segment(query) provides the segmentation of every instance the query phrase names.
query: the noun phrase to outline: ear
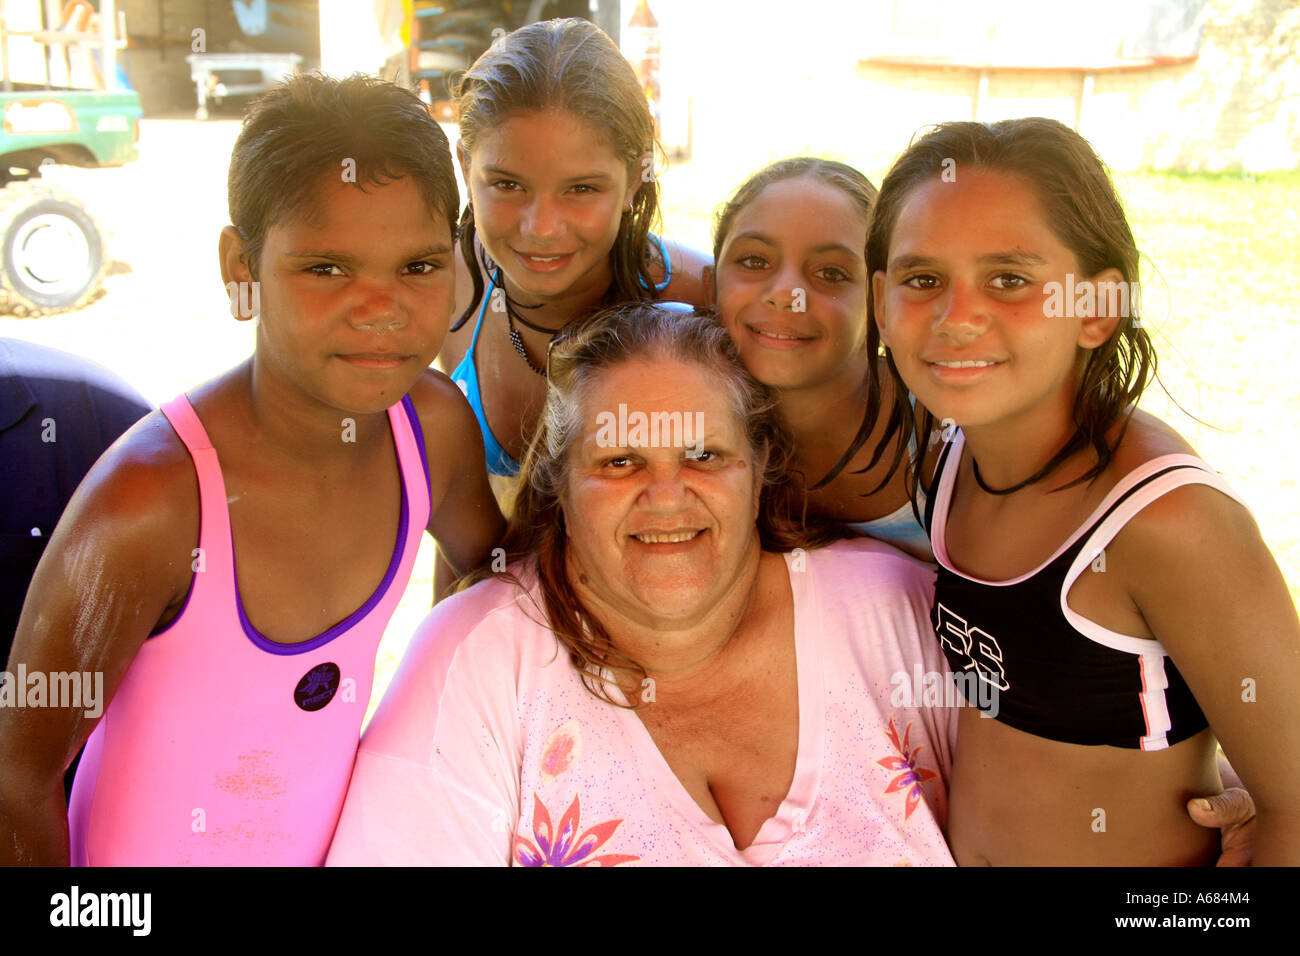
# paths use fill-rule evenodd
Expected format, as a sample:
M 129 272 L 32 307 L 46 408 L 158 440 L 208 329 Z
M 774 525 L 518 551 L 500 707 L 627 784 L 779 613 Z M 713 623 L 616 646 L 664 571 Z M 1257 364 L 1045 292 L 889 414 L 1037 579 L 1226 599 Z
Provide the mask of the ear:
M 873 310 L 874 314 L 873 318 L 879 331 L 881 342 L 887 346 L 889 345 L 886 329 L 884 302 L 884 290 L 886 274 L 883 270 L 878 270 L 871 276 Z
M 245 253 L 245 242 L 235 227 L 231 225 L 223 228 L 219 238 L 219 256 L 221 276 L 232 305 L 232 315 L 238 319 L 243 320 L 250 318 L 257 314 L 260 297 L 255 291 L 251 293 L 240 293 L 242 288 L 255 287 L 257 283 L 250 270 Z M 243 308 L 236 309 L 237 296 L 241 296 L 244 303 L 254 303 L 247 314 Z
M 701 279 L 706 307 L 716 312 L 717 304 L 716 271 L 713 265 L 707 265 L 702 268 Z
M 1100 272 L 1089 280 L 1095 293 L 1095 306 L 1089 315 L 1080 315 L 1079 348 L 1094 349 L 1106 343 L 1120 326 L 1133 314 L 1136 307 L 1136 289 L 1124 280 L 1123 274 L 1117 269 L 1109 268 Z M 1130 291 L 1135 294 L 1130 300 Z

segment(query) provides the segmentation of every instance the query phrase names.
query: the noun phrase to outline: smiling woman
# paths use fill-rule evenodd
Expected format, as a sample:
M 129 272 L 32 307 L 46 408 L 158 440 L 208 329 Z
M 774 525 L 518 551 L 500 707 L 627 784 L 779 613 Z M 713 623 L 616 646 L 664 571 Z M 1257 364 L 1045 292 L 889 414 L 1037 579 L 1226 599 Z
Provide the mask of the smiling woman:
M 552 348 L 546 404 L 523 464 L 523 483 L 505 542 L 513 563 L 442 604 L 423 624 L 362 743 L 330 863 L 579 865 L 650 864 L 750 865 L 951 863 L 943 833 L 953 711 L 912 698 L 896 706 L 897 676 L 939 670 L 943 659 L 925 627 L 932 576 L 923 566 L 876 542 L 862 540 L 821 547 L 838 529 L 799 520 L 785 466 L 789 442 L 773 415 L 773 395 L 745 372 L 724 330 L 707 317 L 679 317 L 648 303 L 603 312 L 571 329 Z M 698 416 L 704 427 L 690 444 L 618 436 L 600 424 L 621 409 L 647 419 Z

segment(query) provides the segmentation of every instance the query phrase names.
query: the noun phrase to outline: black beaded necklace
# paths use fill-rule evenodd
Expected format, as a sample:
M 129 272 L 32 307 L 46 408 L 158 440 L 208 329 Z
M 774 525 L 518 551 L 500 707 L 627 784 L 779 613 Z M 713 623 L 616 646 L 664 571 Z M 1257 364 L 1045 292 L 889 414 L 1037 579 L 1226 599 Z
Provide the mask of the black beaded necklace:
M 507 317 L 509 332 L 509 337 L 512 345 L 531 371 L 545 378 L 547 370 L 538 367 L 532 363 L 523 344 L 521 333 L 514 327 L 512 312 L 507 309 Z M 552 339 L 557 333 L 552 333 Z
M 533 331 L 548 335 L 552 341 L 564 329 L 552 329 L 534 324 L 515 312 L 504 289 L 502 270 L 498 265 L 493 276 L 493 285 L 500 290 L 505 302 L 510 343 L 530 370 L 544 378 L 546 377 L 546 370 L 535 365 L 528 356 L 521 334 L 514 324 L 516 318 L 520 324 Z
M 1074 451 L 1077 446 L 1083 442 L 1084 437 L 1081 431 L 1077 430 L 1071 438 L 1045 466 L 1032 476 L 1021 482 L 1004 489 L 994 488 L 985 483 L 980 473 L 978 463 L 974 456 L 971 457 L 972 469 L 977 484 L 985 493 L 996 496 L 1004 496 L 1012 494 L 1043 479 L 1063 463 L 1068 455 Z

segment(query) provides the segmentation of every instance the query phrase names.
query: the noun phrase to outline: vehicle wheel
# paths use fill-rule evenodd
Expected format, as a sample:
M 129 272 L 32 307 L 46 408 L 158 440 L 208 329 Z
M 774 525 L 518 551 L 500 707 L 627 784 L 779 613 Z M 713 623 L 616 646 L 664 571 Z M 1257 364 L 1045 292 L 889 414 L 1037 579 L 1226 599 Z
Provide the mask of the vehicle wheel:
M 109 264 L 103 230 L 78 199 L 66 190 L 37 180 L 11 182 L 0 189 L 0 307 L 5 313 L 26 317 L 69 311 L 85 306 L 99 291 Z

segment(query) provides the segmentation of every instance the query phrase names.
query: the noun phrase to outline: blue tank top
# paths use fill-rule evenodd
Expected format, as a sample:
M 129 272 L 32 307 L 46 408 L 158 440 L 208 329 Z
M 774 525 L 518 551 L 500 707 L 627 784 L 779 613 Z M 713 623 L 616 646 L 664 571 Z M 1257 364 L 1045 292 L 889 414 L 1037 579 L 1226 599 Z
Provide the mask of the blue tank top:
M 928 533 L 918 520 L 909 501 L 889 515 L 866 521 L 846 523 L 846 527 L 892 545 L 922 561 L 933 564 L 933 554 Z M 918 507 L 923 510 L 926 503 L 924 493 L 920 493 Z
M 464 394 L 475 414 L 483 440 L 486 457 L 487 470 L 490 475 L 515 476 L 519 470 L 519 463 L 509 455 L 492 433 L 486 417 L 474 359 L 475 350 L 485 314 L 493 291 L 496 287 L 495 278 L 491 278 L 485 291 L 469 348 L 450 376 Z M 652 234 L 648 237 L 655 242 L 664 266 L 664 278 L 654 286 L 654 291 L 662 293 L 671 282 L 671 264 L 661 239 Z

